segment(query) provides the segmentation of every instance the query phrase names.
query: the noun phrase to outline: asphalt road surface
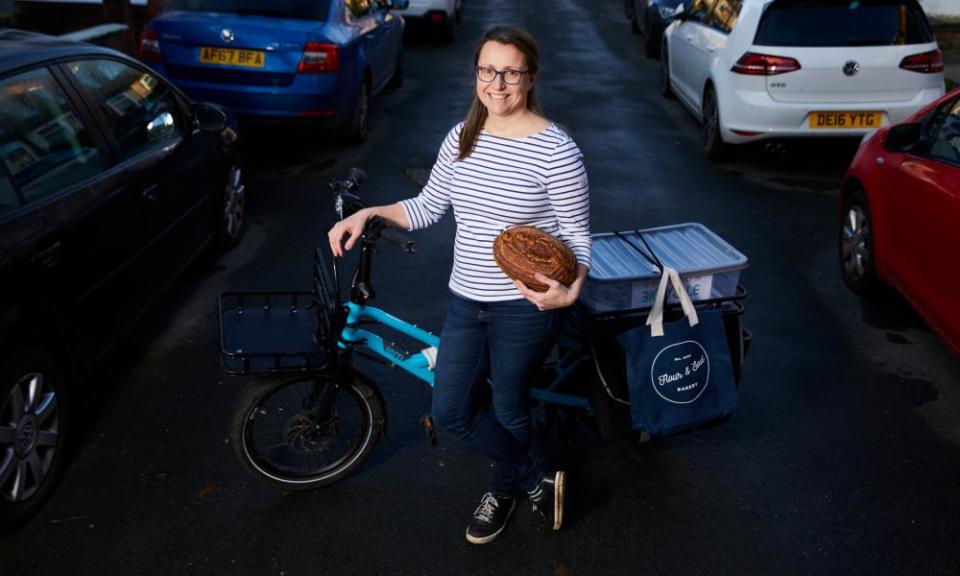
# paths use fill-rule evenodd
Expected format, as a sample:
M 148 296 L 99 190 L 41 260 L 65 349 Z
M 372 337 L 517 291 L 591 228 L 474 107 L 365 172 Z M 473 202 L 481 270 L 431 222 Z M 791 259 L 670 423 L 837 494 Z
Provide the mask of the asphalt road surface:
M 406 84 L 376 100 L 371 139 L 361 147 L 339 145 L 336 138 L 307 130 L 246 130 L 251 225 L 236 251 L 198 264 L 160 304 L 84 392 L 83 438 L 55 496 L 31 523 L 0 541 L 0 575 L 198 574 L 314 575 L 333 574 L 672 574 L 956 574 L 960 568 L 960 362 L 896 297 L 867 305 L 843 288 L 836 261 L 836 188 L 853 149 L 849 145 L 797 147 L 779 155 L 752 148 L 724 167 L 707 162 L 698 148 L 698 127 L 686 110 L 656 93 L 657 63 L 643 58 L 641 39 L 630 34 L 620 0 L 466 1 L 465 22 L 454 45 L 413 40 L 406 53 Z M 544 64 L 538 86 L 547 115 L 570 130 L 584 153 L 591 181 L 593 229 L 598 232 L 694 221 L 705 223 L 749 256 L 745 321 L 755 336 L 742 379 L 739 411 L 725 426 L 654 443 L 606 442 L 582 426 L 560 453 L 572 476 L 568 522 L 558 534 L 541 528 L 527 509 L 520 509 L 499 541 L 479 548 L 464 542 L 464 527 L 490 477 L 490 465 L 467 446 L 441 433 L 439 447 L 431 448 L 418 422 L 429 406 L 427 390 L 412 378 L 378 365 L 363 365 L 387 397 L 390 433 L 363 468 L 340 484 L 310 493 L 282 493 L 249 477 L 235 460 L 226 433 L 241 380 L 221 376 L 217 355 L 216 296 L 223 290 L 309 287 L 311 248 L 323 242 L 333 214 L 325 182 L 357 165 L 370 175 L 362 194 L 371 202 L 390 202 L 415 194 L 447 130 L 461 118 L 471 95 L 473 46 L 487 26 L 509 22 L 528 28 L 540 41 Z M 378 305 L 437 331 L 444 317 L 453 237 L 452 217 L 416 235 L 421 249 L 412 257 L 383 248 L 373 271 Z

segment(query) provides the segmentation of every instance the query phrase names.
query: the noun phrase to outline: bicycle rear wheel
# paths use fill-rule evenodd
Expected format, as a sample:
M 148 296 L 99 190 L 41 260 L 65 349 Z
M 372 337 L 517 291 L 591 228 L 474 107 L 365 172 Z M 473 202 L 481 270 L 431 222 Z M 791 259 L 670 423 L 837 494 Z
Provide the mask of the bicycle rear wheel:
M 341 479 L 363 464 L 374 448 L 385 424 L 385 411 L 382 400 L 374 385 L 355 374 L 344 384 L 335 384 L 329 374 L 314 374 L 279 382 L 253 382 L 245 388 L 239 399 L 233 422 L 231 438 L 238 459 L 251 474 L 261 480 L 287 490 L 306 490 L 333 483 Z

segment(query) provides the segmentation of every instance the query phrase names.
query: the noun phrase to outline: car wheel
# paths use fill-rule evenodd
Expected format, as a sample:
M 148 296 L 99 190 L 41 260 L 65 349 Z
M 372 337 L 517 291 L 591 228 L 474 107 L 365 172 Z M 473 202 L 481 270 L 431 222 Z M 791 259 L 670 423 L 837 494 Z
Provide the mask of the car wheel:
M 365 141 L 368 134 L 369 110 L 370 101 L 369 96 L 369 90 L 366 80 L 361 85 L 349 131 L 348 138 L 352 143 L 359 144 Z
M 640 34 L 642 30 L 639 24 L 637 13 L 636 9 L 632 9 L 628 15 L 630 19 L 631 27 L 631 32 L 634 34 Z
M 855 188 L 846 193 L 843 205 L 843 218 L 839 232 L 839 255 L 842 277 L 846 285 L 854 292 L 861 295 L 867 295 L 876 291 L 879 283 L 876 274 L 874 244 L 870 209 L 864 190 Z
M 245 214 L 246 196 L 242 165 L 238 159 L 233 159 L 226 175 L 222 200 L 221 218 L 218 233 L 218 243 L 221 249 L 226 251 L 238 244 L 245 228 Z
M 398 88 L 402 86 L 404 79 L 404 51 L 401 43 L 401 46 L 398 51 L 395 68 L 389 84 L 391 88 Z
M 451 16 L 447 18 L 446 23 L 442 25 L 440 32 L 441 41 L 445 43 L 452 43 L 455 41 L 457 33 L 457 25 L 455 17 Z
M 723 142 L 720 131 L 720 120 L 719 109 L 714 89 L 709 87 L 705 90 L 703 105 L 703 118 L 702 129 L 703 147 L 707 157 L 711 160 L 719 160 L 723 158 L 727 151 L 727 145 Z
M 13 354 L 0 370 L 0 531 L 6 532 L 23 523 L 39 509 L 54 487 L 64 458 L 66 433 L 66 394 L 61 370 L 52 356 L 39 349 L 24 349 Z
M 674 97 L 670 81 L 668 48 L 667 45 L 666 40 L 664 40 L 661 54 L 661 58 L 659 80 L 659 90 L 662 97 L 670 99 Z

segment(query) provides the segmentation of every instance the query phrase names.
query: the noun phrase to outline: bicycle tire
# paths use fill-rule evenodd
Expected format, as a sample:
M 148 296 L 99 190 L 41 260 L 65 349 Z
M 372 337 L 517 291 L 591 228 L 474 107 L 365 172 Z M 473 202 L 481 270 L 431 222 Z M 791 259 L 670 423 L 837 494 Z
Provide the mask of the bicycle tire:
M 231 440 L 237 458 L 247 471 L 257 479 L 286 490 L 308 490 L 338 482 L 362 465 L 373 451 L 385 425 L 385 409 L 380 395 L 372 382 L 354 372 L 346 383 L 336 387 L 328 374 L 305 375 L 282 381 L 255 381 L 246 386 L 239 396 L 231 428 Z M 315 386 L 334 394 L 328 414 L 321 419 L 308 405 L 306 394 Z M 345 420 L 348 434 L 353 433 L 342 448 L 335 447 Z M 271 428 L 271 423 L 281 422 L 284 426 Z M 321 455 L 328 456 L 331 463 L 319 459 Z

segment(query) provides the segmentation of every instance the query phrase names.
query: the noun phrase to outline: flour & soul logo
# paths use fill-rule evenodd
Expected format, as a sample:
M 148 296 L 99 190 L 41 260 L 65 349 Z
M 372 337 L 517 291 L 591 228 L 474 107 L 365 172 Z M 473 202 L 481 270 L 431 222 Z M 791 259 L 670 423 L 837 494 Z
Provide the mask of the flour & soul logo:
M 706 350 L 696 341 L 688 340 L 667 346 L 656 355 L 651 366 L 651 383 L 656 393 L 666 401 L 677 404 L 688 404 L 697 400 L 709 384 L 710 363 Z

